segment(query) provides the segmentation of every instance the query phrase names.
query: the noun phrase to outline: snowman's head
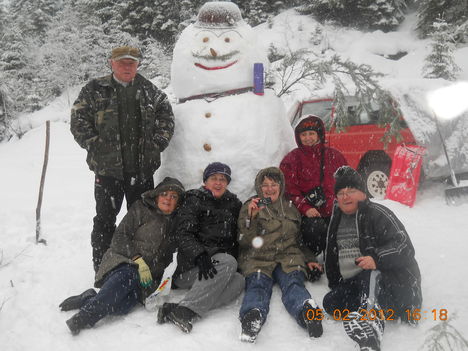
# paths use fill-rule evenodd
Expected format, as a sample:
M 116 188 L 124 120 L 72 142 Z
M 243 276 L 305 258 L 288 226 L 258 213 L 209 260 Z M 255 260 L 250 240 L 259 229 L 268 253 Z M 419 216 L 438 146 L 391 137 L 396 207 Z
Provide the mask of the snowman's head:
M 239 8 L 232 2 L 208 2 L 201 7 L 196 23 L 189 26 L 184 30 L 175 45 L 171 70 L 171 81 L 175 95 L 179 98 L 184 98 L 205 93 L 212 93 L 253 86 L 253 63 L 262 63 L 266 66 L 268 62 L 265 51 L 258 48 L 256 44 L 256 35 L 250 26 L 243 21 Z

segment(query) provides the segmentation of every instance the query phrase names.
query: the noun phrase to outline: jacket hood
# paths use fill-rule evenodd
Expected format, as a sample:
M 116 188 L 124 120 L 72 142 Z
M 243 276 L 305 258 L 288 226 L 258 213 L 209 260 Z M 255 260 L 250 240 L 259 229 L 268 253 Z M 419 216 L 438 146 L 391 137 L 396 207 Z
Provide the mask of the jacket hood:
M 156 207 L 155 198 L 160 194 L 167 191 L 175 191 L 179 195 L 178 206 L 182 202 L 185 191 L 184 187 L 180 181 L 175 178 L 167 177 L 153 189 L 147 191 L 142 194 L 142 198 L 144 203 L 152 207 Z
M 321 118 L 313 115 L 309 115 L 301 120 L 297 125 L 294 130 L 296 142 L 299 147 L 304 147 L 300 139 L 299 134 L 307 130 L 311 130 L 316 131 L 319 137 L 321 145 L 325 143 L 325 131 L 324 124 Z
M 255 180 L 255 189 L 258 195 L 262 196 L 261 184 L 265 175 L 271 174 L 279 176 L 280 180 L 280 193 L 279 198 L 282 198 L 284 196 L 285 188 L 285 178 L 283 172 L 277 167 L 269 167 L 261 170 L 258 173 Z

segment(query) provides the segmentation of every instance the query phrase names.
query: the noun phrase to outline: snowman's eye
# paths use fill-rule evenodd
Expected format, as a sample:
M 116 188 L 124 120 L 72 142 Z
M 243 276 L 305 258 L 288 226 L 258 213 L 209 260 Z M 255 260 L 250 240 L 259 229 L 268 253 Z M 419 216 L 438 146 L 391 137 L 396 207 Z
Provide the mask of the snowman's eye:
M 231 42 L 230 41 L 230 39 L 231 38 L 227 37 L 223 40 L 227 43 Z
M 204 37 L 203 40 L 204 44 L 205 43 L 209 41 L 209 38 L 208 37 Z

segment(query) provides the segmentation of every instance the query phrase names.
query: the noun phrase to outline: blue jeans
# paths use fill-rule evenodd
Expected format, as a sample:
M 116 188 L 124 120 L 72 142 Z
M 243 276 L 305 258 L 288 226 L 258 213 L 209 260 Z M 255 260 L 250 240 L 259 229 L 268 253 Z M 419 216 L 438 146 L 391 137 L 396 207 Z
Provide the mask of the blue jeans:
M 260 310 L 262 317 L 262 324 L 264 323 L 268 314 L 273 284 L 277 282 L 282 292 L 282 301 L 286 309 L 293 318 L 304 328 L 304 323 L 302 316 L 303 305 L 304 301 L 311 298 L 310 294 L 307 290 L 304 285 L 305 276 L 303 272 L 298 270 L 286 274 L 282 269 L 279 263 L 274 270 L 271 278 L 263 273 L 255 273 L 249 274 L 246 278 L 246 286 L 245 293 L 239 315 L 241 320 L 248 311 L 255 308 Z
M 140 301 L 141 292 L 138 269 L 130 264 L 122 264 L 110 272 L 97 295 L 89 299 L 80 309 L 83 312 L 88 316 L 90 325 L 94 325 L 98 321 L 108 315 L 112 314 L 121 315 L 126 314 Z

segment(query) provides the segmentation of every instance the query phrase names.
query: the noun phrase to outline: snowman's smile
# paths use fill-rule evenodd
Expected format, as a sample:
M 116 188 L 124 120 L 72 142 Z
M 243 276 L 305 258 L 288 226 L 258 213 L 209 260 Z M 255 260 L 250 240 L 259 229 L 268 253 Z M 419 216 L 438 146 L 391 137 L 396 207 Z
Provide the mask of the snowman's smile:
M 229 64 L 221 66 L 206 66 L 199 63 L 195 63 L 195 66 L 206 70 L 215 70 L 224 69 L 229 67 L 233 65 L 239 61 L 236 60 L 234 61 L 229 63 Z
M 234 57 L 235 55 L 239 54 L 239 51 L 234 51 L 224 55 L 217 55 L 215 50 L 211 49 L 211 55 L 204 55 L 192 54 L 194 58 L 213 62 L 215 65 L 207 65 L 197 62 L 194 65 L 197 67 L 207 70 L 215 70 L 228 68 L 238 62 L 238 60 L 234 60 L 226 64 L 224 62 L 228 61 Z M 220 62 L 220 65 L 216 65 L 213 61 Z

